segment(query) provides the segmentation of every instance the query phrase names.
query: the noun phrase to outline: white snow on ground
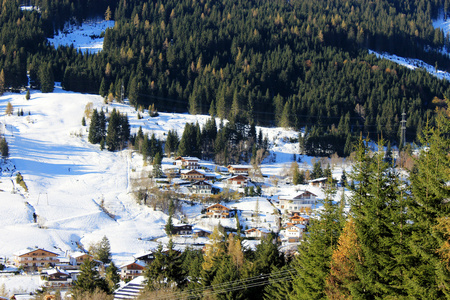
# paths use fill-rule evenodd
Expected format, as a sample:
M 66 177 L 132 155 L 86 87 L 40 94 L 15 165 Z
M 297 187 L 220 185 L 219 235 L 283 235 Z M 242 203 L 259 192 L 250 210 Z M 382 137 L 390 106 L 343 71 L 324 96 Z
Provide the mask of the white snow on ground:
M 91 20 L 85 22 L 80 25 L 75 25 L 67 23 L 62 31 L 60 32 L 48 41 L 56 47 L 63 45 L 69 46 L 73 43 L 74 47 L 84 52 L 97 53 L 103 49 L 103 39 L 99 35 L 107 29 L 114 26 L 114 21 L 96 20 Z
M 418 59 L 406 58 L 401 57 L 396 55 L 393 55 L 385 53 L 380 53 L 370 50 L 369 49 L 369 53 L 374 54 L 379 58 L 382 58 L 390 60 L 398 64 L 406 67 L 412 70 L 419 68 L 424 70 L 437 78 L 442 79 L 450 80 L 450 73 L 442 70 L 436 70 L 435 67 L 428 64 Z

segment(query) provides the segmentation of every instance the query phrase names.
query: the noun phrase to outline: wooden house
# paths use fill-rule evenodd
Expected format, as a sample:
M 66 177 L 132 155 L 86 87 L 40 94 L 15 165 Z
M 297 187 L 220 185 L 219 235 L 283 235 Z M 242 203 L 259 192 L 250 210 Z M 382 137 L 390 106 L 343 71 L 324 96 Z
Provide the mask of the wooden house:
M 248 175 L 250 170 L 251 166 L 247 165 L 228 165 L 228 172 L 234 175 L 240 175 L 238 174 L 244 175 Z
M 184 157 L 178 156 L 180 157 L 175 158 L 175 165 L 180 168 L 185 169 L 190 169 L 188 170 L 196 169 L 200 168 L 199 161 L 199 159 L 195 157 Z
M 123 281 L 124 280 L 130 280 L 142 275 L 146 266 L 145 262 L 139 261 L 133 261 L 135 262 L 128 263 L 121 266 L 120 267 L 120 275 Z
M 205 173 L 199 170 L 192 169 L 194 170 L 182 170 L 181 173 L 181 179 L 191 181 L 203 181 L 206 179 L 205 174 Z
M 213 193 L 213 186 L 207 182 L 205 181 L 198 181 L 194 183 L 187 189 L 193 194 L 196 195 L 212 195 Z
M 242 188 L 248 186 L 248 181 L 249 181 L 247 177 L 243 175 L 237 175 L 227 179 L 227 183 L 233 188 Z
M 296 212 L 301 211 L 299 210 L 311 209 L 311 208 L 316 202 L 316 195 L 308 191 L 302 191 L 302 192 L 295 196 L 294 197 L 290 196 L 280 196 L 279 199 L 279 206 L 282 211 L 288 211 L 289 213 Z
M 27 249 L 16 253 L 13 259 L 16 266 L 18 267 L 22 267 L 26 270 L 35 270 L 39 267 L 43 267 L 48 266 L 53 267 L 59 263 L 59 254 L 44 249 L 38 248 L 33 249 Z
M 245 231 L 245 236 L 248 238 L 256 238 L 261 239 L 267 237 L 271 232 L 271 231 L 265 228 L 251 228 Z
M 234 217 L 234 211 L 233 211 L 226 207 L 218 203 L 206 208 L 206 215 L 210 218 L 227 218 Z
M 186 224 L 182 224 L 184 225 L 174 225 L 173 227 L 172 234 L 177 235 L 188 235 L 192 234 L 192 225 Z

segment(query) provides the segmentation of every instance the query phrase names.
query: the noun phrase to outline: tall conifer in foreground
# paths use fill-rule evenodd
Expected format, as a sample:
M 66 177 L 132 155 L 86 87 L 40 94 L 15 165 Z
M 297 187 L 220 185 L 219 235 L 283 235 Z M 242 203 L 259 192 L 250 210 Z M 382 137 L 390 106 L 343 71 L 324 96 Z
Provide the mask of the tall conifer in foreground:
M 326 191 L 326 198 L 322 201 L 323 208 L 318 219 L 313 219 L 309 228 L 309 235 L 306 235 L 305 239 L 300 245 L 298 250 L 299 254 L 293 262 L 293 266 L 296 271 L 293 281 L 293 292 L 290 299 L 326 299 L 325 286 L 326 279 L 330 271 L 330 264 L 333 251 L 337 246 L 338 239 L 342 230 L 343 224 L 343 211 L 340 205 L 333 202 L 334 191 L 330 184 Z
M 420 153 L 413 170 L 410 175 L 413 200 L 408 209 L 408 217 L 411 221 L 413 232 L 409 240 L 409 247 L 414 260 L 414 266 L 410 268 L 406 276 L 406 287 L 411 298 L 433 299 L 450 297 L 449 283 L 450 279 L 449 269 L 442 260 L 439 250 L 445 242 L 444 233 L 437 228 L 438 220 L 442 218 L 448 218 L 450 211 L 449 203 L 450 195 L 450 159 L 449 155 L 450 149 L 450 121 L 443 114 L 437 118 L 436 128 L 431 128 L 428 123 L 420 139 L 422 144 L 425 148 Z

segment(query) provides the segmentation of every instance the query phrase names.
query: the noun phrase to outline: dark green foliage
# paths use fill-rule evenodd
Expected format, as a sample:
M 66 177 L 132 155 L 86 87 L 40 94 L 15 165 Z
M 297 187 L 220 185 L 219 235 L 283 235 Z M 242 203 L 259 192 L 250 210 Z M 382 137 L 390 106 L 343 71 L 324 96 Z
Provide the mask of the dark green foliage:
M 168 221 L 167 222 L 165 226 L 165 231 L 168 236 L 170 236 L 174 233 L 173 232 L 174 227 L 172 219 L 172 215 L 169 215 Z
M 109 289 L 109 293 L 113 293 L 119 286 L 118 284 L 120 280 L 120 276 L 119 274 L 120 270 L 117 268 L 113 262 L 112 261 L 108 267 L 107 267 L 106 271 L 106 275 L 105 279 L 108 285 Z
M 167 250 L 163 251 L 163 248 L 161 244 L 159 245 L 157 250 L 154 254 L 155 259 L 149 265 L 145 271 L 145 276 L 148 280 L 147 286 L 151 289 L 162 288 L 160 287 L 168 286 L 175 284 L 179 286 L 183 285 L 186 279 L 182 266 L 181 256 L 179 252 L 175 250 L 171 239 L 167 246 Z
M 127 142 L 130 137 L 130 129 L 127 115 L 123 115 L 117 112 L 114 108 L 110 116 L 106 137 L 106 143 L 108 151 L 113 151 L 121 149 L 125 146 Z
M 162 158 L 160 152 L 156 152 L 155 156 L 153 160 L 153 168 L 152 173 L 154 178 L 162 177 L 163 173 L 161 167 Z
M 166 141 L 165 146 L 165 152 L 169 157 L 173 155 L 173 154 L 177 152 L 177 150 L 179 142 L 179 138 L 177 132 L 174 130 L 169 130 L 168 132 Z
M 45 64 L 44 62 L 39 68 L 38 78 L 40 83 L 40 88 L 43 93 L 48 93 L 53 92 L 54 86 L 54 77 L 51 63 Z
M 298 249 L 299 253 L 295 258 L 292 264 L 296 272 L 293 281 L 293 286 L 292 299 L 322 299 L 326 297 L 324 289 L 326 279 L 330 271 L 330 264 L 332 252 L 337 247 L 337 242 L 343 227 L 343 216 L 342 207 L 332 202 L 333 190 L 327 190 L 326 194 L 326 198 L 322 201 L 323 209 L 320 213 L 320 219 L 313 219 L 309 227 L 309 235 L 305 236 L 305 241 L 301 243 Z
M 91 246 L 89 250 L 90 254 L 94 256 L 95 259 L 101 261 L 106 264 L 110 262 L 111 260 L 111 254 L 110 243 L 107 237 L 105 236 L 104 236 L 101 241 Z
M 313 166 L 313 170 L 310 175 L 312 179 L 320 178 L 324 177 L 324 173 L 322 168 L 321 163 L 320 161 L 316 161 Z
M 30 100 L 31 96 L 30 95 L 30 91 L 31 90 L 27 89 L 26 96 L 25 95 L 26 100 Z
M 6 159 L 9 155 L 9 147 L 5 137 L 4 137 L 0 139 L 0 152 L 3 159 Z
M 442 263 L 436 250 L 444 244 L 444 235 L 436 230 L 437 218 L 449 217 L 450 209 L 448 202 L 450 191 L 448 183 L 450 179 L 448 171 L 450 167 L 449 157 L 450 143 L 449 137 L 450 131 L 449 120 L 442 116 L 438 119 L 435 129 L 427 124 L 424 130 L 421 140 L 423 145 L 427 145 L 428 149 L 421 151 L 415 167 L 411 173 L 412 200 L 408 208 L 408 217 L 412 222 L 412 234 L 408 241 L 409 250 L 413 256 L 414 266 L 407 271 L 405 284 L 410 298 L 424 298 L 433 299 L 449 297 L 450 293 L 450 269 Z
M 409 237 L 409 228 L 405 214 L 407 201 L 406 194 L 402 189 L 398 175 L 384 159 L 386 154 L 382 151 L 369 155 L 365 145 L 366 141 L 361 140 L 357 152 L 357 161 L 354 166 L 354 171 L 351 179 L 358 183 L 353 189 L 353 195 L 350 200 L 352 213 L 363 263 L 356 264 L 356 272 L 359 282 L 350 288 L 352 295 L 357 298 L 362 296 L 371 298 L 388 297 L 395 299 L 403 298 L 407 296 L 405 289 L 404 275 L 406 271 L 412 264 L 405 240 Z M 384 145 L 381 141 L 377 148 L 382 149 Z
M 80 273 L 77 278 L 78 279 L 74 283 L 71 291 L 73 296 L 75 297 L 81 293 L 86 292 L 94 292 L 98 288 L 106 292 L 109 292 L 108 284 L 106 283 L 105 279 L 101 278 L 98 272 L 95 268 L 95 265 L 93 261 L 88 259 L 84 261 L 80 268 Z

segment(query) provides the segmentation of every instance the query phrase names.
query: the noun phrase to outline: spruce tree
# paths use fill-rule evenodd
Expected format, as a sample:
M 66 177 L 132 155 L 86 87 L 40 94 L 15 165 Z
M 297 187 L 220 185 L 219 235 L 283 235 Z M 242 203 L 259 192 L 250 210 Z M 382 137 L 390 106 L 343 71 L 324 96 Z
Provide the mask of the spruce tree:
M 1 69 L 0 74 L 0 97 L 5 91 L 5 76 L 4 71 L 5 70 Z
M 152 174 L 153 172 L 153 177 L 156 178 L 162 177 L 163 173 L 161 168 L 161 164 L 162 160 L 160 152 L 157 152 L 153 160 L 153 167 Z
M 105 280 L 101 278 L 98 272 L 95 268 L 94 262 L 88 259 L 84 261 L 80 268 L 80 273 L 77 277 L 77 279 L 74 283 L 71 291 L 73 298 L 79 300 L 83 299 L 78 297 L 85 292 L 93 292 L 97 289 L 100 289 L 106 292 L 110 292 L 108 286 Z
M 293 277 L 293 292 L 290 299 L 323 299 L 326 297 L 325 290 L 326 279 L 330 271 L 330 265 L 332 253 L 337 246 L 337 242 L 343 227 L 343 215 L 342 208 L 332 200 L 334 192 L 332 189 L 328 189 L 324 200 L 322 200 L 323 208 L 318 219 L 312 219 L 309 228 L 309 235 L 306 235 L 304 242 L 301 243 L 298 249 L 299 253 L 292 263 L 296 273 Z
M 120 131 L 120 117 L 118 112 L 114 109 L 111 113 L 110 118 L 108 125 L 106 140 L 107 149 L 110 151 L 114 151 L 119 149 L 120 142 L 119 137 L 120 139 L 119 133 L 120 135 L 119 129 Z
M 361 139 L 357 152 L 357 161 L 354 165 L 354 169 L 351 179 L 358 183 L 353 187 L 353 195 L 350 200 L 351 208 L 355 224 L 355 229 L 358 241 L 361 247 L 361 254 L 364 263 L 356 263 L 356 273 L 360 283 L 351 286 L 352 297 L 371 297 L 376 298 L 383 297 L 402 298 L 406 296 L 404 285 L 404 277 L 409 259 L 406 244 L 408 225 L 405 215 L 406 195 L 401 189 L 399 177 L 391 165 L 385 162 L 384 158 L 385 154 L 381 150 L 373 154 L 367 152 L 366 142 Z M 377 148 L 384 149 L 381 141 Z
M 447 118 L 441 115 L 437 119 L 436 127 L 432 128 L 427 124 L 420 138 L 421 144 L 428 147 L 421 151 L 410 176 L 411 184 L 412 200 L 408 207 L 408 215 L 412 228 L 412 234 L 408 241 L 409 249 L 413 258 L 413 264 L 408 271 L 405 284 L 408 292 L 408 296 L 412 298 L 435 299 L 450 297 L 449 283 L 450 278 L 448 265 L 443 264 L 438 249 L 446 242 L 443 231 L 437 230 L 438 221 L 442 218 L 448 218 L 450 211 L 448 200 L 450 196 L 450 188 L 448 184 L 450 180 L 450 160 L 448 154 L 450 150 L 450 124 Z
M 119 271 L 120 271 L 115 265 L 112 261 L 108 267 L 107 267 L 106 271 L 106 275 L 105 279 L 107 283 L 109 288 L 109 292 L 112 293 L 119 287 L 118 283 L 120 282 L 120 278 Z
M 3 159 L 6 159 L 9 155 L 9 147 L 5 137 L 3 137 L 0 141 L 0 152 Z
M 27 88 L 26 97 L 25 95 L 26 100 L 30 100 L 31 96 L 30 94 L 30 90 L 28 89 Z
M 88 137 L 88 141 L 93 144 L 96 144 L 100 142 L 100 141 L 98 138 L 99 132 L 98 134 L 99 126 L 99 122 L 98 113 L 96 109 L 94 109 L 91 117 L 91 121 L 90 123 Z

